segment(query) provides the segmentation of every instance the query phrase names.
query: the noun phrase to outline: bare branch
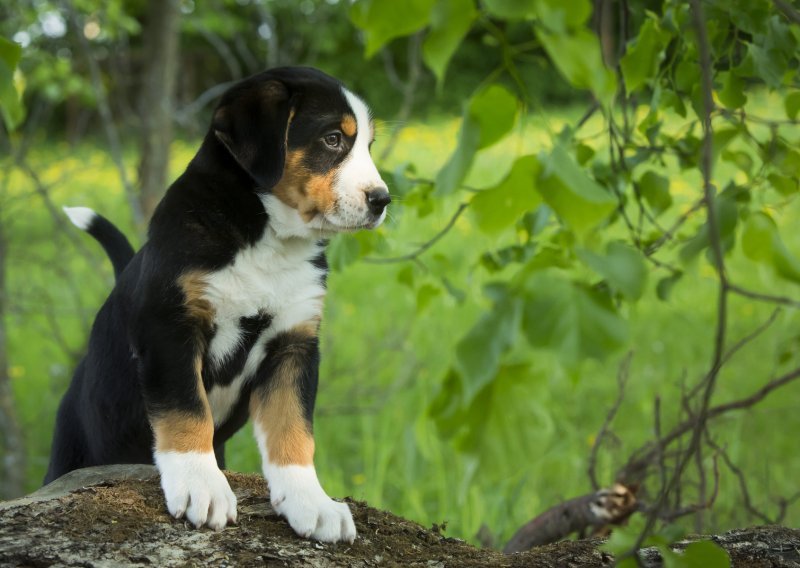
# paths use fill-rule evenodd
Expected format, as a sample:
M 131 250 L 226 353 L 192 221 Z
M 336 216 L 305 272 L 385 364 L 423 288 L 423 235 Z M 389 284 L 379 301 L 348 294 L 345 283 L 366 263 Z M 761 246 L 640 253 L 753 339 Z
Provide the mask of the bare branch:
M 630 364 L 633 356 L 633 351 L 629 351 L 620 364 L 617 375 L 617 397 L 611 408 L 608 412 L 592 446 L 588 464 L 587 472 L 592 485 L 592 489 L 596 491 L 600 488 L 596 474 L 596 468 L 598 451 L 609 431 L 610 426 L 618 411 L 624 399 L 625 391 L 629 377 Z
M 393 150 L 399 138 L 400 133 L 404 127 L 410 116 L 414 103 L 422 68 L 421 46 L 423 36 L 421 32 L 412 36 L 408 41 L 408 70 L 406 80 L 401 89 L 403 100 L 400 108 L 395 118 L 395 126 L 386 145 L 381 152 L 379 160 L 382 162 L 386 161 Z M 384 62 L 388 65 L 389 60 L 385 58 Z
M 98 108 L 109 145 L 109 150 L 116 167 L 129 204 L 136 227 L 141 228 L 144 222 L 144 217 L 142 209 L 133 186 L 128 177 L 122 154 L 120 139 L 114 121 L 102 81 L 98 64 L 92 53 L 87 38 L 81 33 L 76 33 L 85 60 L 89 68 L 92 86 L 97 100 Z M 68 0 L 65 4 L 68 8 L 73 25 L 78 29 L 82 29 L 82 24 L 74 7 Z
M 795 24 L 800 25 L 800 14 L 788 1 L 784 0 L 773 0 L 773 2 L 778 9 L 784 14 L 789 21 Z
M 570 534 L 576 532 L 582 532 L 589 528 L 599 528 L 624 522 L 638 507 L 635 491 L 621 484 L 615 484 L 613 487 L 597 491 L 559 504 L 536 517 L 518 530 L 502 551 L 506 554 L 528 550 L 535 546 L 539 546 L 560 540 Z
M 361 259 L 365 262 L 380 264 L 384 264 L 408 261 L 417 259 L 422 254 L 434 245 L 450 231 L 463 212 L 469 205 L 469 203 L 461 203 L 454 214 L 442 230 L 412 253 L 396 257 L 380 258 L 368 257 Z
M 733 293 L 741 296 L 769 303 L 779 304 L 796 309 L 800 309 L 800 301 L 795 300 L 787 297 L 777 296 L 755 292 L 749 290 L 737 285 L 729 283 L 728 286 L 728 290 Z

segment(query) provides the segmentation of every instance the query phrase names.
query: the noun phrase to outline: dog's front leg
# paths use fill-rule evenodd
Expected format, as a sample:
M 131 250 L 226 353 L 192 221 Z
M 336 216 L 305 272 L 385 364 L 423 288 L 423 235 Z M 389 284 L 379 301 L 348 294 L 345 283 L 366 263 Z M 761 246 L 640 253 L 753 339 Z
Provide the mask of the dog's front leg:
M 216 530 L 222 529 L 228 522 L 236 522 L 236 499 L 225 477 L 218 467 L 213 448 L 214 423 L 201 376 L 201 356 L 187 347 L 187 342 L 177 345 L 155 341 L 153 347 L 143 356 L 142 371 L 143 386 L 150 421 L 155 437 L 154 460 L 158 468 L 168 510 L 176 519 L 184 516 L 198 528 L 205 525 Z
M 250 400 L 250 411 L 262 459 L 264 475 L 269 485 L 272 506 L 277 513 L 285 517 L 294 530 L 301 536 L 325 542 L 354 541 L 356 530 L 348 505 L 332 500 L 320 486 L 313 463 L 314 443 L 312 431 L 312 416 L 317 387 L 319 358 L 316 325 L 310 324 L 279 335 L 269 343 L 267 350 L 268 355 L 259 372 Z

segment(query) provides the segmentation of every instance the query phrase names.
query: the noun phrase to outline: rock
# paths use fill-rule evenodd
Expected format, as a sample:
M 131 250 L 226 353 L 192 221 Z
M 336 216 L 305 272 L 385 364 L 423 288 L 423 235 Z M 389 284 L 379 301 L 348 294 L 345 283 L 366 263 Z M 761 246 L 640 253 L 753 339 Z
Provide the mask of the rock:
M 599 540 L 569 541 L 541 547 L 528 552 L 509 555 L 472 546 L 366 504 L 348 500 L 360 535 L 353 544 L 322 544 L 301 539 L 270 508 L 266 484 L 260 476 L 225 473 L 239 501 L 239 523 L 218 532 L 207 529 L 196 530 L 186 522 L 173 519 L 167 512 L 154 467 L 137 465 L 94 468 L 73 472 L 25 498 L 0 504 L 0 566 L 76 566 L 89 567 L 148 566 L 258 566 L 353 567 L 382 566 L 456 567 L 485 566 L 516 567 L 613 566 L 613 558 L 598 549 Z M 736 566 L 800 566 L 800 531 L 775 526 L 729 532 L 713 539 L 730 552 Z M 647 565 L 660 565 L 660 559 L 651 551 L 644 552 Z

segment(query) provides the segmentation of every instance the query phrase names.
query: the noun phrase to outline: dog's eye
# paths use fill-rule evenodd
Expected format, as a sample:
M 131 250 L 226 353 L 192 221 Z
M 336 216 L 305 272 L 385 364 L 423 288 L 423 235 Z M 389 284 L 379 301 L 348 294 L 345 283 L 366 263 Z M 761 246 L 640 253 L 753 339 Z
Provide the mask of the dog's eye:
M 324 136 L 323 140 L 328 147 L 333 148 L 338 148 L 341 142 L 341 137 L 340 133 L 336 132 L 332 132 Z

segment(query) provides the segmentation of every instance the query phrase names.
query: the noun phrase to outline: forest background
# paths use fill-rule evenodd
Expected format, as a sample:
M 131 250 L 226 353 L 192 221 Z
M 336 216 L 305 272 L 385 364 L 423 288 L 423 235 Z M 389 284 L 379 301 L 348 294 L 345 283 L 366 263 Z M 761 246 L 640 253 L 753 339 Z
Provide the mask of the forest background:
M 186 167 L 204 134 L 215 99 L 237 79 L 277 65 L 311 64 L 337 77 L 370 103 L 379 128 L 373 154 L 393 195 L 389 220 L 377 231 L 335 237 L 328 248 L 332 272 L 322 334 L 323 363 L 315 426 L 319 475 L 331 496 L 353 496 L 425 524 L 447 522 L 447 535 L 502 544 L 524 521 L 567 499 L 620 481 L 636 489 L 642 514 L 633 516 L 631 532 L 717 531 L 764 521 L 800 525 L 797 440 L 800 429 L 800 230 L 798 130 L 800 11 L 787 0 L 407 0 L 211 0 L 22 0 L 0 6 L 0 464 L 0 499 L 37 489 L 45 473 L 56 407 L 84 350 L 93 316 L 113 285 L 112 269 L 98 246 L 68 223 L 61 206 L 88 205 L 119 224 L 137 246 L 143 242 L 147 219 L 165 188 Z M 228 443 L 228 466 L 235 471 L 259 471 L 259 457 L 248 428 Z

